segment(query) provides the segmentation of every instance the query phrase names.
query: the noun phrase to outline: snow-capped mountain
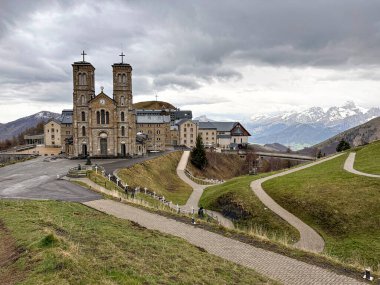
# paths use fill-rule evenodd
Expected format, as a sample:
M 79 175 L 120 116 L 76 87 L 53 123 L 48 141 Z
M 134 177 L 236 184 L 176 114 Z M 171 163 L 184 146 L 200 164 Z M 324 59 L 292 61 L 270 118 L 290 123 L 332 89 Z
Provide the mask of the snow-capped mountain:
M 207 117 L 206 115 L 202 115 L 200 116 L 195 118 L 192 120 L 196 120 L 200 122 L 212 122 L 215 121 L 208 118 Z
M 18 135 L 27 129 L 33 127 L 35 127 L 38 123 L 47 121 L 54 118 L 57 118 L 61 115 L 59 114 L 47 111 L 42 111 L 35 114 L 15 120 L 16 121 L 9 122 L 5 124 L 0 125 L 0 141 L 6 140 Z
M 354 102 L 348 100 L 344 105 L 337 107 L 331 107 L 326 110 L 320 107 L 313 107 L 300 112 L 288 112 L 277 114 L 261 115 L 253 116 L 248 124 L 248 128 L 253 132 L 252 141 L 256 143 L 270 143 L 277 142 L 295 148 L 312 145 L 322 141 L 341 132 L 364 123 L 376 117 L 380 116 L 380 108 L 375 108 L 367 109 L 356 106 Z

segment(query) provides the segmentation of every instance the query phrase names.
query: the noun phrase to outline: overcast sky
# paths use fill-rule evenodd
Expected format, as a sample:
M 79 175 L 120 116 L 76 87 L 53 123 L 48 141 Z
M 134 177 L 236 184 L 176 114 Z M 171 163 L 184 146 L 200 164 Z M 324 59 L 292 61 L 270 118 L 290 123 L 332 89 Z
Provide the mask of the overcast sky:
M 63 109 L 72 107 L 72 63 L 81 59 L 80 53 L 85 50 L 87 54 L 86 60 L 92 63 L 96 69 L 96 93 L 100 92 L 100 85 L 105 87 L 105 92 L 112 97 L 112 64 L 120 61 L 119 55 L 122 50 L 126 54 L 125 61 L 133 66 L 133 87 L 134 101 L 153 100 L 156 91 L 160 100 L 167 101 L 183 109 L 191 108 L 195 116 L 205 114 L 211 118 L 246 119 L 259 113 L 304 109 L 308 107 L 341 105 L 349 99 L 366 108 L 380 106 L 380 1 L 325 0 L 313 1 L 268 0 L 228 1 L 217 0 L 211 1 L 157 1 L 76 1 L 0 0 L 0 122 L 4 123 L 43 110 L 59 112 Z

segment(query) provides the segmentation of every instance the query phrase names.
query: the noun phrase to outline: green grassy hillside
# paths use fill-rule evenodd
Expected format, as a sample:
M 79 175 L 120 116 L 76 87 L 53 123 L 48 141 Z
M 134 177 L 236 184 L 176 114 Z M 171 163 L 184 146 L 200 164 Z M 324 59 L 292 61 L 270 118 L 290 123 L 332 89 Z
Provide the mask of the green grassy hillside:
M 42 202 L 32 201 L 0 201 L 0 283 L 9 285 L 14 284 L 139 284 L 274 284 L 276 283 L 260 276 L 253 271 L 212 255 L 178 238 L 145 229 L 134 223 L 112 217 L 77 203 L 46 201 Z
M 326 251 L 350 263 L 359 262 L 377 267 L 380 262 L 380 179 L 364 177 L 352 174 L 343 170 L 343 165 L 348 153 L 337 158 L 298 172 L 267 181 L 262 185 L 267 193 L 282 206 L 316 229 L 324 238 L 326 242 Z
M 231 218 L 234 220 L 237 227 L 245 229 L 258 229 L 264 233 L 270 238 L 282 239 L 287 238 L 293 242 L 299 239 L 299 232 L 278 216 L 266 208 L 256 196 L 250 188 L 250 184 L 254 179 L 258 179 L 270 175 L 269 173 L 256 176 L 246 176 L 238 177 L 219 185 L 208 187 L 203 194 L 199 204 L 208 209 L 218 211 Z
M 146 187 L 152 191 L 155 191 L 157 194 L 165 196 L 166 199 L 179 204 L 185 204 L 192 192 L 192 188 L 189 185 L 185 183 L 177 176 L 176 169 L 182 155 L 182 152 L 174 152 L 167 155 L 158 157 L 133 166 L 134 167 L 119 170 L 118 173 L 124 184 L 126 182 L 133 187 L 139 186 Z
M 380 175 L 380 141 L 376 142 L 361 148 L 357 150 L 356 155 L 354 167 L 357 170 L 367 173 L 376 174 Z

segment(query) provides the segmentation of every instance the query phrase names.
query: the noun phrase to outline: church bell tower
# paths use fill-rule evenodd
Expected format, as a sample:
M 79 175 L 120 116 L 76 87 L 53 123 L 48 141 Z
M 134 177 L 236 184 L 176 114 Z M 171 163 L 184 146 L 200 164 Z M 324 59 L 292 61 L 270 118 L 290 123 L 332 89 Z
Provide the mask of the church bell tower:
M 136 117 L 133 108 L 132 85 L 132 68 L 130 64 L 124 63 L 124 54 L 120 53 L 121 63 L 116 63 L 112 65 L 113 71 L 113 98 L 116 103 L 117 108 L 118 136 L 117 138 L 118 152 L 121 156 L 124 156 L 135 152 L 136 134 Z
M 73 70 L 73 134 L 74 156 L 82 155 L 85 156 L 88 154 L 89 146 L 89 101 L 94 97 L 95 91 L 95 82 L 94 73 L 95 69 L 91 63 L 85 61 L 85 56 L 86 54 L 83 50 L 82 55 L 82 61 L 77 61 L 72 64 Z

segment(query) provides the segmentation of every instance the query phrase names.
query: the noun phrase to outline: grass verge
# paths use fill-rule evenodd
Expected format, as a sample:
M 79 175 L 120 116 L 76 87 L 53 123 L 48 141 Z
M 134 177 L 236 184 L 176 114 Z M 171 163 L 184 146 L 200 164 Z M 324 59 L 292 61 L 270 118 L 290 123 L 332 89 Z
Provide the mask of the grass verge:
M 1 208 L 0 217 L 18 245 L 28 249 L 10 266 L 26 273 L 25 279 L 20 284 L 233 284 L 274 284 L 276 283 L 260 276 L 253 271 L 211 255 L 198 248 L 187 243 L 180 239 L 148 230 L 134 223 L 109 216 L 76 203 L 48 201 L 0 201 Z
M 182 152 L 174 152 L 167 155 L 152 159 L 139 164 L 136 164 L 132 167 L 119 170 L 117 174 L 123 182 L 133 187 L 141 186 L 142 187 L 146 187 L 151 191 L 153 191 L 171 201 L 175 204 L 185 204 L 192 192 L 192 188 L 184 182 L 177 176 L 176 169 L 182 155 Z
M 244 231 L 251 232 L 256 235 L 268 237 L 268 239 L 277 241 L 286 244 L 291 244 L 295 242 L 299 239 L 299 232 L 281 218 L 265 207 L 265 206 L 255 195 L 250 187 L 250 183 L 254 180 L 273 174 L 272 172 L 255 176 L 244 176 L 232 179 L 222 184 L 206 188 L 200 200 L 199 204 L 208 209 L 214 210 L 222 213 L 233 220 L 236 227 Z
M 356 152 L 354 167 L 356 170 L 361 171 L 367 173 L 380 175 L 380 140 L 369 145 L 359 148 Z
M 351 174 L 343 170 L 343 165 L 348 153 L 337 158 L 298 172 L 264 182 L 263 187 L 270 196 L 283 207 L 297 216 L 302 220 L 313 227 L 322 235 L 326 242 L 326 253 L 341 260 L 346 263 L 361 266 L 371 266 L 376 272 L 380 262 L 380 180 Z
M 297 249 L 278 239 L 269 239 L 267 235 L 263 235 L 262 231 L 235 229 L 231 230 L 215 224 L 214 220 L 205 217 L 202 219 L 196 218 L 196 227 L 204 229 L 254 246 L 260 248 L 276 252 L 304 262 L 326 268 L 340 274 L 346 275 L 361 280 L 362 272 L 363 268 L 344 263 L 340 260 L 326 254 L 317 254 Z M 143 209 L 149 212 L 161 215 L 174 220 L 191 225 L 191 215 L 179 214 L 155 200 L 156 203 L 151 204 L 150 201 L 146 200 L 142 203 L 138 203 L 140 198 L 133 200 L 125 200 L 122 202 L 132 206 Z M 118 201 L 120 200 L 107 195 L 104 196 Z M 146 196 L 145 195 L 140 193 L 140 195 Z

